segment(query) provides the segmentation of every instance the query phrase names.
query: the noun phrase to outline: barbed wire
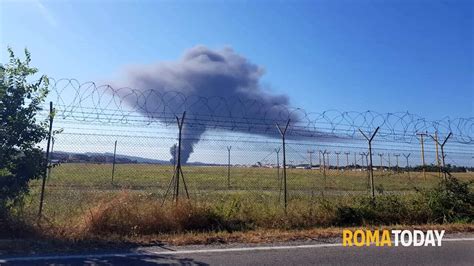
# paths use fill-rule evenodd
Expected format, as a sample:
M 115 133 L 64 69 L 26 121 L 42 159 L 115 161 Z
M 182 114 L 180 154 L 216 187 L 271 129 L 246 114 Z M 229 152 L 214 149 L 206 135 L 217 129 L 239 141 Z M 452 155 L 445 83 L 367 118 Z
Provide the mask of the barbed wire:
M 411 143 L 418 141 L 415 133 L 424 132 L 432 133 L 437 132 L 441 136 L 453 133 L 451 141 L 463 144 L 474 144 L 474 117 L 462 118 L 455 118 L 445 117 L 439 120 L 429 120 L 410 112 L 381 113 L 370 111 L 361 112 L 332 110 L 321 112 L 308 112 L 300 108 L 295 108 L 279 104 L 271 106 L 260 104 L 258 96 L 253 100 L 243 100 L 236 98 L 227 98 L 215 96 L 186 95 L 180 92 L 174 91 L 159 92 L 152 90 L 139 90 L 131 88 L 114 88 L 109 85 L 98 85 L 94 82 L 81 83 L 74 79 L 51 79 L 48 99 L 54 102 L 58 118 L 80 122 L 107 124 L 121 124 L 135 126 L 176 126 L 176 116 L 180 116 L 186 110 L 186 124 L 188 132 L 213 129 L 274 136 L 278 135 L 275 125 L 291 120 L 288 135 L 293 138 L 316 137 L 323 139 L 361 139 L 359 129 L 366 131 L 371 131 L 380 126 L 378 137 L 379 139 Z

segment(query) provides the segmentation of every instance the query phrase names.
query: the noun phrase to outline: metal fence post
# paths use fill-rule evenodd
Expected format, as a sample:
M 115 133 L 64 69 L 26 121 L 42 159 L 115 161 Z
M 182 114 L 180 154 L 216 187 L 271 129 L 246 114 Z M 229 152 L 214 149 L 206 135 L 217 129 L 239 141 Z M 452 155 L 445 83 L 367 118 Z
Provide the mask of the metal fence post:
M 449 138 L 452 136 L 452 132 L 451 131 L 445 139 L 444 139 L 443 143 L 440 144 L 438 138 L 437 133 L 435 133 L 435 137 L 431 136 L 436 143 L 436 147 L 440 146 L 441 148 L 442 163 L 443 173 L 445 180 L 447 179 L 447 171 L 445 163 L 445 156 L 446 156 L 444 152 L 444 147 Z
M 354 150 L 354 160 L 353 169 L 355 170 L 357 167 L 357 154 Z
M 346 156 L 346 168 L 349 168 L 349 156 L 350 152 L 344 152 L 344 153 Z
M 361 156 L 361 171 L 365 170 L 364 169 L 364 167 L 367 167 L 367 189 L 370 189 L 370 175 L 368 171 L 368 157 L 367 153 L 363 152 L 358 154 Z M 364 166 L 364 156 L 365 158 L 366 163 Z
M 380 170 L 383 171 L 383 157 L 384 153 L 378 153 L 378 154 L 380 158 Z
M 322 195 L 323 199 L 324 197 L 324 193 L 326 189 L 327 185 L 327 181 L 326 162 L 326 154 L 330 154 L 326 151 L 328 150 L 325 150 L 321 152 L 323 161 L 323 183 L 324 181 Z
M 164 197 L 162 205 L 163 205 L 169 192 L 172 185 L 174 185 L 173 190 L 173 198 L 177 204 L 179 199 L 179 194 L 180 178 L 181 176 L 186 194 L 188 200 L 189 199 L 189 195 L 187 187 L 181 165 L 181 153 L 182 135 L 182 131 L 184 123 L 186 112 L 184 112 L 180 120 L 180 118 L 176 116 L 177 123 L 179 132 L 178 133 L 178 142 L 177 161 L 172 178 L 170 181 L 169 185 Z
M 114 147 L 113 160 L 112 165 L 112 169 L 111 182 L 113 185 L 114 181 L 115 170 L 116 158 L 116 152 L 117 144 L 117 140 L 115 140 Z
M 371 185 L 372 198 L 375 198 L 375 194 L 374 179 L 373 174 L 372 151 L 372 141 L 377 133 L 379 129 L 379 127 L 377 127 L 375 131 L 370 137 L 371 138 L 367 137 L 359 128 L 360 133 L 366 138 L 368 142 L 369 154 L 369 173 L 370 177 Z
M 322 171 L 322 165 L 321 154 L 321 150 L 320 149 L 318 153 L 319 165 L 319 169 L 321 173 Z
M 327 163 L 328 164 L 326 164 L 328 172 L 329 172 L 330 168 L 330 156 L 328 155 L 332 152 L 327 151 L 329 152 L 326 152 L 327 156 L 326 155 Z
M 38 214 L 38 218 L 41 218 L 42 214 L 43 205 L 44 199 L 45 185 L 47 172 L 49 167 L 50 143 L 51 144 L 52 129 L 54 117 L 54 113 L 53 104 L 54 103 L 50 102 L 49 121 L 49 129 L 48 134 L 47 147 L 45 161 L 45 168 L 43 174 L 41 190 L 40 203 Z
M 410 172 L 409 162 L 409 158 L 411 154 L 412 153 L 405 154 L 404 152 L 403 155 L 406 159 L 406 170 L 408 174 L 408 178 L 411 179 Z
M 394 154 L 394 155 L 396 158 L 396 171 L 398 174 L 399 170 L 399 158 L 400 154 Z
M 313 155 L 315 151 L 313 150 L 308 150 L 307 152 L 309 155 L 309 169 L 312 169 L 313 164 L 312 161 L 312 155 Z
M 420 136 L 421 151 L 421 155 L 422 165 L 423 176 L 426 182 L 426 167 L 425 163 L 424 146 L 424 136 L 428 135 L 427 134 L 426 132 L 424 133 L 418 133 L 416 134 Z
M 277 123 L 276 126 L 280 133 L 282 138 L 283 158 L 283 172 L 284 190 L 284 202 L 285 214 L 287 211 L 287 184 L 286 165 L 286 144 L 285 140 L 286 132 L 290 123 L 290 119 L 289 118 L 284 129 L 280 128 L 280 127 Z
M 278 192 L 279 190 L 278 197 L 278 202 L 282 201 L 281 200 L 282 186 L 282 179 L 280 177 L 280 170 L 279 155 L 281 148 L 279 147 L 277 148 L 275 148 L 276 158 L 277 177 L 278 185 Z
M 439 146 L 438 136 L 438 132 L 436 130 L 434 136 L 435 137 L 431 136 L 435 142 L 436 156 L 436 160 L 438 168 L 438 177 L 441 178 L 441 166 L 439 156 L 439 150 L 438 146 Z
M 336 170 L 338 173 L 339 169 L 339 154 L 340 156 L 341 152 L 335 152 L 336 156 Z
M 391 159 L 391 155 L 392 154 L 388 153 L 388 163 L 389 171 L 392 172 Z
M 227 176 L 227 182 L 228 188 L 229 190 L 231 186 L 230 181 L 230 176 L 231 160 L 231 150 L 232 146 L 228 146 L 227 148 L 228 154 L 228 165 L 227 169 L 228 167 Z
M 52 168 L 52 163 L 51 163 L 54 151 L 54 147 L 55 141 L 54 133 L 53 132 L 51 139 L 51 148 L 48 160 L 49 167 L 48 168 L 47 180 L 50 180 L 52 173 L 51 174 Z

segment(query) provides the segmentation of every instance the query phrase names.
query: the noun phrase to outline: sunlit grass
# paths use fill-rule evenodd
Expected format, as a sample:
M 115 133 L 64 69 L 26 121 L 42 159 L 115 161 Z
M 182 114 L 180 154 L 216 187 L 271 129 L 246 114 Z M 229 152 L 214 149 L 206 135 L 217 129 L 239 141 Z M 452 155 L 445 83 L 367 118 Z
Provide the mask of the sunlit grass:
M 124 191 L 136 198 L 144 198 L 161 205 L 165 200 L 164 196 L 173 173 L 173 166 L 145 164 L 117 164 L 113 182 L 111 178 L 112 168 L 110 164 L 63 164 L 54 168 L 47 183 L 44 209 L 44 213 L 53 223 L 66 224 L 94 208 L 98 203 L 112 199 Z M 191 201 L 215 206 L 224 213 L 238 211 L 240 215 L 246 215 L 255 220 L 276 217 L 284 213 L 281 168 L 279 177 L 276 168 L 231 168 L 230 187 L 227 182 L 227 168 L 214 166 L 184 166 L 183 171 L 189 192 Z M 318 169 L 287 169 L 288 208 L 301 214 L 313 212 L 321 206 L 320 202 L 341 203 L 349 203 L 357 197 L 369 195 L 367 184 L 367 172 L 357 171 L 327 170 L 326 175 Z M 414 194 L 415 188 L 424 189 L 433 187 L 440 179 L 437 173 L 427 173 L 425 178 L 422 173 L 399 173 L 374 171 L 377 194 Z M 25 200 L 21 212 L 31 215 L 36 214 L 39 198 L 39 179 L 31 184 L 31 193 Z M 473 180 L 473 173 L 455 173 L 456 177 L 462 180 Z M 181 197 L 186 196 L 182 185 L 181 185 Z M 172 200 L 170 194 L 166 199 L 168 203 Z

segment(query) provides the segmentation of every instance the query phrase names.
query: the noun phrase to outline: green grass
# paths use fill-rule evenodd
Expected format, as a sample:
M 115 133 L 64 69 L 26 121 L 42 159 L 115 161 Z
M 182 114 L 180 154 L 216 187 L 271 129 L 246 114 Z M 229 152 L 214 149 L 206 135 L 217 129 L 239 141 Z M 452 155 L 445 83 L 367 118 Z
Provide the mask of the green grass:
M 77 164 L 63 164 L 54 168 L 48 182 L 48 186 L 85 187 L 91 187 L 99 189 L 127 188 L 144 190 L 161 189 L 166 189 L 173 174 L 173 166 L 168 166 L 145 164 L 117 164 L 113 184 L 111 177 L 112 168 L 111 164 Z M 192 190 L 200 191 L 251 190 L 269 190 L 278 191 L 280 187 L 280 182 L 277 175 L 277 169 L 265 168 L 245 168 L 231 167 L 230 188 L 227 181 L 227 167 L 201 166 L 184 166 L 183 171 L 188 187 Z M 289 190 L 302 191 L 320 190 L 347 191 L 367 191 L 367 171 L 342 171 L 332 170 L 326 171 L 326 179 L 320 170 L 294 169 L 287 169 L 287 185 Z M 398 173 L 374 171 L 375 186 L 381 186 L 387 191 L 400 191 L 413 190 L 414 187 L 423 188 L 430 188 L 439 181 L 438 173 L 426 173 L 426 180 L 421 173 L 415 172 L 405 173 L 407 172 Z M 474 173 L 454 173 L 458 179 L 465 180 L 474 179 Z M 282 169 L 280 169 L 280 178 L 282 175 Z
M 452 180 L 449 190 L 437 173 L 427 173 L 425 178 L 422 173 L 394 173 L 375 171 L 376 201 L 368 197 L 367 172 L 327 170 L 326 177 L 320 170 L 288 169 L 288 206 L 285 210 L 276 169 L 260 168 L 232 168 L 230 188 L 227 184 L 227 167 L 209 167 L 185 166 L 183 170 L 190 194 L 190 201 L 184 200 L 184 191 L 180 190 L 182 198 L 179 205 L 172 203 L 170 195 L 164 202 L 164 196 L 173 172 L 173 167 L 142 164 L 117 165 L 114 182 L 111 182 L 111 164 L 63 164 L 54 168 L 47 182 L 42 219 L 38 224 L 37 216 L 40 194 L 40 179 L 30 183 L 30 193 L 11 212 L 15 224 L 25 224 L 38 234 L 59 239 L 83 239 L 100 235 L 110 235 L 135 236 L 168 233 L 184 233 L 192 231 L 244 231 L 256 229 L 297 229 L 317 227 L 371 225 L 416 224 L 455 222 L 472 222 L 473 178 L 472 173 L 454 173 L 455 177 L 463 181 L 472 181 L 463 187 Z
M 44 212 L 51 221 L 66 225 L 74 217 L 80 216 L 101 201 L 106 201 L 125 190 L 136 196 L 152 199 L 161 202 L 173 173 L 172 166 L 144 164 L 117 164 L 113 184 L 111 178 L 112 166 L 108 164 L 63 164 L 52 169 L 51 176 L 47 181 Z M 196 201 L 215 205 L 222 209 L 229 208 L 247 208 L 249 212 L 261 212 L 270 217 L 274 214 L 283 211 L 283 197 L 276 169 L 264 168 L 231 168 L 230 188 L 227 183 L 227 167 L 184 166 L 183 170 L 191 199 Z M 317 201 L 322 200 L 333 202 L 350 202 L 356 197 L 368 195 L 367 180 L 367 172 L 359 171 L 346 171 L 328 170 L 325 178 L 321 170 L 287 169 L 287 179 L 289 208 L 309 211 L 308 206 Z M 379 194 L 414 194 L 415 188 L 426 189 L 435 186 L 440 179 L 437 173 L 427 173 L 425 179 L 422 173 L 395 173 L 374 171 L 375 185 Z M 24 202 L 24 206 L 19 211 L 32 215 L 36 213 L 39 199 L 39 190 L 40 180 L 31 183 L 31 192 Z M 461 180 L 474 180 L 472 173 L 456 173 L 455 176 Z M 180 190 L 181 195 L 185 195 L 184 190 Z M 240 206 L 230 206 L 237 202 Z

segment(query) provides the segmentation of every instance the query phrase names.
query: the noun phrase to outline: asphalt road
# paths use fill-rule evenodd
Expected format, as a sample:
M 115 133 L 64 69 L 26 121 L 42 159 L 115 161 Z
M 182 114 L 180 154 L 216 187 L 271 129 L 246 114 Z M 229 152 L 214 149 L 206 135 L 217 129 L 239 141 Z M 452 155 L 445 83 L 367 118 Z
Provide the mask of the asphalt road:
M 264 246 L 222 246 L 211 248 L 205 246 L 185 247 L 171 249 L 160 247 L 150 247 L 136 250 L 132 252 L 124 253 L 65 255 L 35 256 L 8 258 L 0 258 L 0 264 L 5 265 L 98 265 L 154 265 L 158 264 L 193 265 L 318 265 L 322 264 L 339 265 L 352 265 L 356 264 L 371 265 L 474 265 L 474 238 L 444 240 L 442 247 L 342 247 L 339 243 L 313 244 L 300 244 L 288 243 L 288 245 Z

